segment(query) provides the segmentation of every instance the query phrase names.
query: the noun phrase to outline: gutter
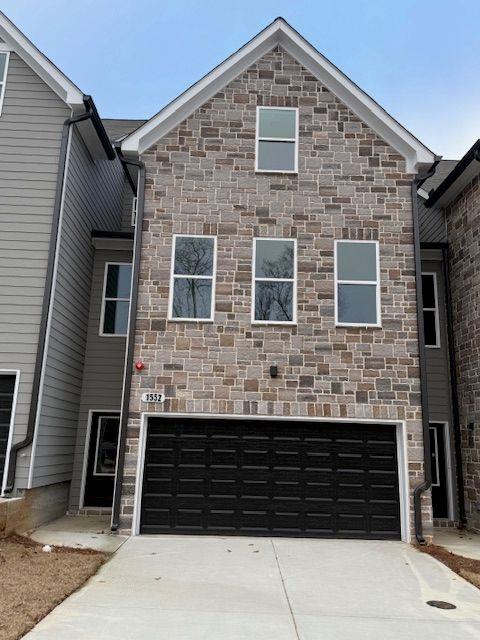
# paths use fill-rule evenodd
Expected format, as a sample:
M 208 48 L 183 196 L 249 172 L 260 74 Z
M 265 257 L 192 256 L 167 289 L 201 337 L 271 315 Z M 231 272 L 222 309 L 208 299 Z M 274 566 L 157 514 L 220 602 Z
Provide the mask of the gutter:
M 422 418 L 424 461 L 424 479 L 422 483 L 416 486 L 413 493 L 414 511 L 415 535 L 418 543 L 422 545 L 427 544 L 423 534 L 423 528 L 421 506 L 421 495 L 430 488 L 432 483 L 431 468 L 430 434 L 429 429 L 429 410 L 428 405 L 426 357 L 423 312 L 423 297 L 421 271 L 421 248 L 417 190 L 419 185 L 434 174 L 439 160 L 437 160 L 426 173 L 413 179 L 411 189 L 413 217 L 415 274 L 416 285 L 418 338 Z
M 38 341 L 26 435 L 22 440 L 12 445 L 9 456 L 5 493 L 12 493 L 14 486 L 18 452 L 33 443 L 40 400 L 40 392 L 48 341 L 48 328 L 51 317 L 51 307 L 54 284 L 56 258 L 59 246 L 60 234 L 60 223 L 63 197 L 67 174 L 66 170 L 70 136 L 72 124 L 73 125 L 90 119 L 110 160 L 115 159 L 115 154 L 104 129 L 92 99 L 90 96 L 84 96 L 85 113 L 64 120 L 60 149 L 56 189 L 48 254 L 48 259 Z M 103 128 L 103 137 L 99 132 Z
M 138 289 L 142 242 L 143 219 L 144 213 L 145 171 L 145 164 L 141 161 L 126 160 L 119 151 L 119 157 L 123 164 L 135 166 L 139 169 L 138 180 L 138 186 L 136 190 L 137 200 L 137 209 L 135 225 L 135 233 L 130 306 L 129 315 L 128 332 L 125 359 L 124 377 L 122 395 L 119 437 L 117 451 L 117 462 L 114 489 L 111 529 L 115 533 L 119 526 L 121 497 L 128 421 L 135 341 L 135 331 L 138 297 Z

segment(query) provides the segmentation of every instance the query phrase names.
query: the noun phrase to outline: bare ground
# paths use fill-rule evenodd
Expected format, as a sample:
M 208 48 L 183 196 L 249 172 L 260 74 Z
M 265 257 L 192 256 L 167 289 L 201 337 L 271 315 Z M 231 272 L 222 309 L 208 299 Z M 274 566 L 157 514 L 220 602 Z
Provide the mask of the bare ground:
M 480 589 L 480 560 L 471 559 L 452 553 L 442 546 L 434 545 L 420 546 L 417 547 L 421 552 L 426 553 L 434 557 L 452 570 L 475 586 Z
M 0 541 L 0 640 L 16 640 L 25 634 L 50 611 L 84 583 L 108 559 L 106 554 L 90 550 L 55 547 L 51 553 L 42 552 L 42 545 L 22 536 L 11 536 Z

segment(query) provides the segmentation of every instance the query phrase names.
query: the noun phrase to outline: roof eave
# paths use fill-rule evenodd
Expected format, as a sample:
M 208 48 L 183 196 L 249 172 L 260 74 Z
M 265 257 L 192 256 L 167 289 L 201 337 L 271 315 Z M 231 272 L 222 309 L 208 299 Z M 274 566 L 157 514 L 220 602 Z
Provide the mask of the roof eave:
M 434 191 L 425 202 L 425 206 L 429 208 L 433 206 L 441 207 L 445 206 L 455 198 L 480 172 L 480 138 L 473 145 Z
M 251 40 L 169 104 L 137 130 L 125 138 L 122 143 L 122 152 L 127 155 L 140 155 L 182 121 L 263 55 L 279 44 L 314 75 L 367 124 L 406 159 L 406 170 L 410 173 L 417 173 L 430 166 L 438 157 L 402 126 L 377 103 L 320 53 L 286 22 L 282 18 L 278 18 Z

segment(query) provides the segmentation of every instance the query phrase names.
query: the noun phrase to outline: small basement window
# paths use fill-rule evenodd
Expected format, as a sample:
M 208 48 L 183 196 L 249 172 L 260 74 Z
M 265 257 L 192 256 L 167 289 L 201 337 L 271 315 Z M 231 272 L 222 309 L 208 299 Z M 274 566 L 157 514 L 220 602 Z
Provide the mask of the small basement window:
M 6 82 L 8 66 L 9 58 L 9 52 L 0 52 L 0 115 L 2 111 L 5 92 L 6 86 Z
M 100 335 L 105 336 L 126 336 L 128 329 L 128 319 L 130 302 L 131 280 L 132 271 L 130 263 L 106 263 L 105 268 L 104 286 L 102 304 L 100 331 Z
M 379 244 L 375 241 L 348 241 L 335 241 L 335 324 L 341 326 L 365 326 L 380 327 L 380 284 L 379 261 Z
M 256 172 L 263 172 L 297 173 L 298 169 L 298 108 L 268 107 L 257 107 L 256 150 Z
M 423 312 L 425 342 L 425 346 L 431 348 L 440 348 L 439 314 L 438 307 L 438 295 L 436 273 L 422 273 Z
M 215 281 L 216 238 L 211 236 L 192 236 L 176 235 L 173 240 L 170 290 L 169 313 L 169 320 L 198 321 L 213 321 L 214 315 Z
M 252 322 L 266 324 L 294 324 L 296 320 L 296 244 L 295 240 L 272 239 L 255 238 L 254 243 L 253 266 L 253 289 Z

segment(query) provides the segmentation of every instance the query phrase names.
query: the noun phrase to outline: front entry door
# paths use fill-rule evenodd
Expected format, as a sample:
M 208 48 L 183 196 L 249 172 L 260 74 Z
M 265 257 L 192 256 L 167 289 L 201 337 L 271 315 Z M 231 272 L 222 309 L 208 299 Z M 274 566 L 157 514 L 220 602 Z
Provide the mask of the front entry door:
M 430 444 L 431 456 L 432 478 L 432 496 L 433 516 L 436 518 L 449 518 L 448 492 L 446 463 L 445 442 L 445 425 L 442 423 L 430 423 Z
M 114 482 L 116 466 L 117 448 L 120 418 L 118 413 L 99 412 L 92 415 L 89 444 L 86 479 L 85 478 L 84 507 L 112 507 Z

